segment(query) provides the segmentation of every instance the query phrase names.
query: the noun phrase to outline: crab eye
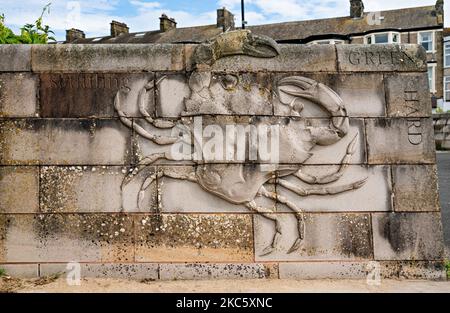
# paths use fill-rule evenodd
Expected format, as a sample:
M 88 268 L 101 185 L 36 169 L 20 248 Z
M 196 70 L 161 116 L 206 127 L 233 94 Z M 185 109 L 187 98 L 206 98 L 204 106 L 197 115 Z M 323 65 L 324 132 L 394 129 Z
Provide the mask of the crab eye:
M 228 74 L 229 75 L 224 75 L 219 77 L 220 84 L 221 84 L 224 89 L 229 91 L 235 89 L 238 84 L 239 81 L 237 76 Z

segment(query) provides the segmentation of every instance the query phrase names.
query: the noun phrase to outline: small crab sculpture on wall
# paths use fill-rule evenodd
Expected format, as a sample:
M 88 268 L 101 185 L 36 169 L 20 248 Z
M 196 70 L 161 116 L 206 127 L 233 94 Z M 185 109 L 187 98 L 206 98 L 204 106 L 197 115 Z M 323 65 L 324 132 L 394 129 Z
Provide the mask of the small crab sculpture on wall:
M 306 99 L 329 113 L 328 126 L 305 126 L 297 136 L 283 136 L 283 131 L 279 132 L 281 139 L 287 141 L 287 146 L 293 149 L 288 152 L 297 154 L 298 164 L 277 164 L 269 168 L 263 164 L 217 164 L 191 159 L 196 168 L 190 173 L 179 173 L 175 167 L 164 168 L 156 172 L 152 172 L 143 180 L 138 195 L 138 207 L 142 207 L 145 194 L 149 187 L 156 179 L 165 177 L 197 183 L 206 191 L 234 204 L 240 204 L 274 222 L 275 231 L 270 244 L 262 251 L 262 255 L 271 254 L 277 247 L 282 234 L 282 228 L 279 220 L 273 209 L 258 205 L 255 200 L 259 197 L 269 198 L 282 204 L 294 212 L 297 219 L 298 235 L 287 253 L 291 253 L 299 249 L 305 237 L 305 223 L 302 209 L 284 196 L 268 190 L 267 184 L 276 184 L 293 192 L 302 198 L 312 195 L 333 195 L 352 191 L 362 187 L 368 178 L 365 178 L 346 185 L 334 186 L 327 185 L 338 181 L 342 176 L 356 150 L 357 135 L 350 141 L 338 168 L 327 175 L 315 176 L 306 173 L 302 164 L 312 156 L 316 145 L 327 146 L 334 145 L 349 134 L 349 119 L 344 103 L 338 94 L 323 84 L 309 78 L 298 76 L 292 76 L 280 79 L 276 85 L 278 98 L 282 99 L 281 95 L 287 95 L 293 100 L 280 102 L 298 113 L 302 111 L 301 99 Z M 217 98 L 210 88 L 212 73 L 206 69 L 220 58 L 235 55 L 244 55 L 260 58 L 274 58 L 280 53 L 277 44 L 272 39 L 262 36 L 257 36 L 246 30 L 239 30 L 225 33 L 197 47 L 194 56 L 197 69 L 192 72 L 189 80 L 190 96 L 185 102 L 185 110 L 182 115 L 187 116 L 196 114 L 229 113 L 229 108 L 224 108 L 219 99 L 223 99 L 223 95 Z M 132 129 L 140 136 L 159 145 L 171 145 L 183 139 L 178 137 L 164 136 L 155 134 L 131 120 L 123 111 L 120 94 L 127 93 L 127 87 L 117 93 L 114 103 L 115 108 L 123 124 Z M 176 127 L 175 121 L 153 118 L 146 108 L 145 95 L 161 82 L 164 77 L 158 82 L 151 81 L 139 92 L 138 103 L 140 114 L 151 126 L 160 129 L 167 129 Z M 164 152 L 145 156 L 134 171 L 124 178 L 122 188 L 130 182 L 139 173 L 161 159 L 174 160 L 170 153 Z M 231 90 L 230 86 L 238 83 L 232 75 L 224 74 L 222 78 L 222 88 L 221 92 L 225 94 Z M 310 185 L 308 189 L 284 179 L 290 175 Z

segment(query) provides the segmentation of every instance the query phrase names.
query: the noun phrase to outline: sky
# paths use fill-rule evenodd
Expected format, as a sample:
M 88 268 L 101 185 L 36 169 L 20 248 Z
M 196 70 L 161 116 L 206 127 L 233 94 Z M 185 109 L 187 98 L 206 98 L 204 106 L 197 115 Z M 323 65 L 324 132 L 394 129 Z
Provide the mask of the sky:
M 44 16 L 44 23 L 50 26 L 55 33 L 57 40 L 65 40 L 65 29 L 76 28 L 85 31 L 87 37 L 93 37 L 109 35 L 111 21 L 116 20 L 126 23 L 130 28 L 130 32 L 146 31 L 159 29 L 159 18 L 163 12 L 176 19 L 179 27 L 184 27 L 211 24 L 216 24 L 216 9 L 225 7 L 236 15 L 236 25 L 241 25 L 240 12 L 240 0 L 80 0 L 76 1 L 72 0 L 0 0 L 0 13 L 5 14 L 6 24 L 16 32 L 25 24 L 33 22 L 39 17 L 42 9 L 47 3 L 51 2 L 50 13 Z M 251 25 L 342 16 L 349 16 L 349 0 L 245 0 L 246 6 L 246 21 Z M 365 11 L 378 11 L 419 6 L 434 5 L 437 0 L 364 0 Z M 445 11 L 450 13 L 450 8 Z

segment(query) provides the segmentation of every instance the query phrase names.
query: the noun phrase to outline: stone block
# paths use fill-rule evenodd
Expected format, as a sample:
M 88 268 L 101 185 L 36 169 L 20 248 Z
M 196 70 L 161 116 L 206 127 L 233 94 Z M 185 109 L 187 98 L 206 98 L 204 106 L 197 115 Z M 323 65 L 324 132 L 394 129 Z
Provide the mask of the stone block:
M 222 264 L 218 263 L 214 264 L 197 263 L 177 264 L 171 263 L 173 264 L 160 264 L 160 280 L 192 280 L 225 279 L 274 279 L 278 278 L 278 265 L 268 263 L 260 264 L 256 263 L 238 264 Z
M 277 193 L 307 212 L 355 212 L 392 211 L 391 201 L 392 193 L 390 166 L 367 166 L 350 165 L 345 170 L 341 178 L 337 181 L 333 183 L 324 185 L 316 184 L 316 185 L 303 182 L 293 175 L 281 179 L 288 182 L 296 188 L 300 188 L 306 194 L 300 195 L 289 190 L 278 184 L 276 188 Z M 340 166 L 302 166 L 301 173 L 311 176 L 325 176 L 336 172 Z M 276 205 L 279 212 L 292 212 L 284 205 L 280 203 Z M 351 185 L 363 180 L 368 179 L 360 188 L 353 188 Z M 341 193 L 335 194 L 334 190 L 341 190 L 342 186 L 348 186 L 347 191 Z M 318 191 L 319 193 L 328 192 L 328 195 L 318 195 L 310 194 Z
M 391 72 L 395 71 L 402 72 L 426 72 L 427 68 L 426 56 L 426 52 L 424 48 L 418 45 L 404 45 L 391 44 L 387 45 L 336 45 L 339 72 Z
M 157 74 L 156 97 L 157 101 L 156 108 L 156 113 L 158 117 L 172 117 L 176 118 L 180 117 L 185 108 L 185 99 L 189 98 L 190 94 L 190 91 L 188 83 L 188 78 L 185 73 L 177 74 L 167 74 Z
M 256 72 L 265 71 L 288 72 L 336 72 L 336 54 L 334 46 L 330 45 L 321 45 L 313 46 L 289 44 L 279 45 L 280 51 L 280 55 L 273 58 L 255 58 L 248 56 L 242 55 L 222 58 L 218 60 L 212 65 L 211 70 L 221 72 Z M 191 60 L 187 60 L 188 64 L 193 62 Z
M 17 72 L 22 71 L 22 72 L 31 70 L 31 45 L 17 44 L 11 45 L 0 45 L 0 53 L 1 57 L 0 62 L 0 72 Z
M 120 279 L 143 280 L 158 280 L 158 264 L 150 263 L 95 263 L 82 263 L 80 266 L 80 270 L 81 278 L 101 278 Z M 43 277 L 61 273 L 65 275 L 71 268 L 67 269 L 67 264 L 40 264 L 40 276 Z
M 255 251 L 256 262 L 265 261 L 316 261 L 331 260 L 336 261 L 340 260 L 345 261 L 367 260 L 372 258 L 372 246 L 371 239 L 370 218 L 370 214 L 343 214 L 337 213 L 315 214 L 307 213 L 303 214 L 305 222 L 305 234 L 303 242 L 298 250 L 289 254 L 287 253 L 290 249 L 298 236 L 297 220 L 294 214 L 279 213 L 271 215 L 278 219 L 281 226 L 282 234 L 277 249 L 269 255 L 263 255 L 263 250 L 270 245 L 275 231 L 274 222 L 262 216 L 254 215 Z
M 189 116 L 198 115 L 273 115 L 272 98 L 272 82 L 271 75 L 267 73 L 239 73 L 193 72 L 188 79 L 190 91 L 185 92 L 184 110 L 183 115 Z M 167 107 L 167 104 L 161 103 L 162 107 Z
M 39 275 L 39 265 L 37 264 L 0 264 L 0 268 L 4 269 L 6 273 L 6 275 L 10 276 L 14 278 L 37 278 Z
M 400 212 L 409 212 L 420 211 L 424 212 L 431 211 L 439 211 L 439 201 L 437 175 L 437 170 L 435 165 L 397 165 L 392 167 L 393 176 L 394 202 L 395 211 Z
M 127 73 L 134 72 L 157 71 L 179 71 L 184 70 L 184 49 L 183 45 L 162 44 L 151 45 L 133 44 L 104 44 L 100 45 L 82 44 L 67 44 L 63 45 L 36 45 L 32 47 L 32 70 L 35 72 L 51 72 L 55 73 L 64 72 L 70 72 L 75 73 L 82 72 L 97 73 L 95 72 Z
M 392 213 L 388 214 L 378 213 L 372 214 L 374 252 L 375 260 L 441 260 L 443 259 L 443 244 L 442 227 L 440 219 L 440 213 Z
M 39 171 L 38 167 L 14 167 L 2 166 L 0 169 L 0 213 L 34 213 L 39 211 Z
M 30 73 L 4 73 L 0 75 L 0 117 L 34 117 L 37 113 L 37 98 L 38 94 L 36 77 Z
M 5 263 L 22 262 L 20 263 L 49 262 L 132 262 L 134 257 L 134 235 L 132 217 L 124 215 L 104 214 L 46 214 L 38 215 L 22 214 L 20 215 L 0 215 L 0 262 Z
M 427 86 L 428 82 L 428 77 L 426 73 L 412 73 L 414 74 L 404 73 L 401 74 L 398 73 L 385 75 L 386 97 L 388 117 L 427 117 L 431 116 L 431 100 L 429 91 L 423 86 Z
M 383 74 L 370 73 L 336 74 L 314 73 L 284 73 L 282 74 L 273 74 L 274 78 L 274 89 L 276 93 L 273 100 L 274 104 L 274 114 L 281 116 L 293 116 L 312 117 L 316 118 L 321 117 L 328 117 L 331 115 L 317 104 L 301 97 L 294 97 L 281 92 L 277 89 L 278 81 L 283 78 L 291 76 L 301 76 L 310 78 L 325 85 L 338 94 L 346 108 L 348 116 L 353 117 L 384 117 L 386 112 L 385 107 L 385 99 L 383 78 Z M 302 108 L 300 113 L 283 103 L 291 104 L 294 100 L 297 105 L 301 104 Z
M 435 163 L 435 152 L 432 120 L 428 118 L 416 118 L 404 119 L 396 118 L 394 119 L 366 119 L 366 127 L 368 158 L 369 164 L 384 164 L 407 163 L 421 163 L 426 164 Z
M 108 165 L 118 165 L 131 164 L 131 131 L 118 120 L 109 120 L 105 119 L 99 120 L 55 119 L 21 119 L 19 120 L 8 120 L 0 121 L 0 163 L 12 165 L 28 165 L 32 164 L 53 165 L 75 164 Z
M 383 261 L 379 262 L 381 271 L 381 277 L 387 279 L 406 279 L 415 280 L 419 279 L 426 280 L 443 280 L 447 279 L 446 270 L 443 262 L 425 261 Z
M 149 168 L 142 171 L 130 182 L 125 182 L 122 189 L 122 183 L 126 175 L 130 174 L 133 169 L 128 167 L 104 166 L 73 166 L 69 167 L 59 166 L 54 166 L 50 167 L 42 167 L 40 181 L 40 194 L 41 208 L 42 212 L 56 213 L 65 212 L 73 213 L 76 212 L 113 212 L 151 212 L 157 208 L 157 199 L 156 182 L 148 188 L 141 207 L 138 207 L 138 194 L 145 177 L 154 173 L 153 168 Z
M 309 279 L 365 279 L 367 276 L 367 262 L 304 262 L 298 263 L 291 262 L 287 263 L 280 263 L 279 266 L 280 279 L 298 279 L 302 280 Z
M 42 73 L 40 76 L 40 112 L 42 117 L 57 118 L 83 118 L 90 117 L 109 118 L 118 116 L 115 106 L 115 97 L 119 91 L 119 109 L 129 117 L 138 117 L 142 115 L 139 111 L 140 101 L 145 103 L 144 108 L 154 116 L 154 83 L 154 75 L 150 73 L 91 73 L 66 73 L 62 74 L 48 73 Z M 150 84 L 145 93 L 140 94 L 147 84 Z
M 251 215 L 247 214 L 169 214 L 153 214 L 151 215 L 135 215 L 136 239 L 136 261 L 143 262 L 253 262 L 253 239 Z

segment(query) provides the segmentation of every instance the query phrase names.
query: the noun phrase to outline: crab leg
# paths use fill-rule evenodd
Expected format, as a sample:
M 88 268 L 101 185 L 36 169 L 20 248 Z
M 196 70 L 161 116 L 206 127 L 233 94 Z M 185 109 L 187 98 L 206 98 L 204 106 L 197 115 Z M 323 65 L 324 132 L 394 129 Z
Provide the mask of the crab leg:
M 142 127 L 136 123 L 133 123 L 133 121 L 127 117 L 125 113 L 121 110 L 120 89 L 116 95 L 114 101 L 114 106 L 117 112 L 122 123 L 128 127 L 136 131 L 141 136 L 154 142 L 159 145 L 167 145 L 175 143 L 179 139 L 175 137 L 161 136 L 152 134 L 148 132 Z M 129 92 L 131 90 L 127 87 L 125 87 L 125 92 Z
M 273 252 L 276 248 L 278 244 L 282 234 L 281 227 L 281 225 L 277 217 L 272 210 L 258 206 L 255 201 L 251 201 L 251 202 L 246 203 L 246 207 L 252 211 L 256 212 L 266 218 L 275 222 L 275 233 L 272 239 L 272 240 L 271 244 L 264 249 L 263 250 L 261 256 L 264 256 L 269 254 Z
M 348 166 L 352 156 L 355 152 L 356 141 L 358 135 L 357 133 L 349 144 L 345 155 L 341 161 L 338 170 L 335 172 L 327 175 L 316 177 L 318 176 L 313 176 L 306 173 L 303 173 L 301 168 L 295 173 L 293 175 L 300 179 L 300 180 L 309 184 L 326 184 L 334 182 L 341 178 L 345 170 Z
M 258 194 L 277 201 L 285 205 L 290 209 L 296 213 L 297 224 L 298 228 L 298 234 L 299 236 L 287 253 L 289 254 L 298 250 L 300 247 L 302 241 L 305 237 L 305 224 L 302 210 L 296 206 L 293 202 L 289 201 L 286 197 L 279 195 L 273 192 L 269 192 L 263 185 L 259 190 Z
M 154 86 L 159 84 L 160 82 L 166 78 L 166 76 L 162 76 L 155 84 L 153 80 L 147 83 L 144 87 L 144 88 L 139 91 L 138 99 L 139 109 L 140 113 L 144 116 L 145 120 L 157 128 L 165 129 L 169 128 L 173 128 L 175 125 L 172 121 L 168 121 L 157 119 L 153 119 L 146 109 L 145 105 L 145 101 L 144 94 L 145 94 L 150 90 L 154 89 L 155 87 Z
M 361 188 L 367 181 L 368 177 L 363 179 L 356 182 L 344 185 L 338 186 L 322 187 L 318 187 L 304 188 L 291 183 L 287 181 L 282 179 L 277 179 L 277 183 L 289 190 L 301 196 L 318 195 L 333 195 L 343 193 L 352 190 Z

